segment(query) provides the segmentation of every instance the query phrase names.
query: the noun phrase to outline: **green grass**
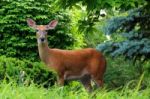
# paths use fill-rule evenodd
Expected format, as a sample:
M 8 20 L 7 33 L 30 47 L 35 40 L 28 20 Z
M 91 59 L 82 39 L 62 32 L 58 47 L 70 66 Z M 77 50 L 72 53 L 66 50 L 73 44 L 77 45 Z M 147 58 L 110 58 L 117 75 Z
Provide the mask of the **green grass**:
M 83 87 L 76 88 L 79 86 L 71 86 L 73 87 L 68 86 L 62 87 L 58 86 L 54 86 L 47 89 L 33 83 L 28 86 L 22 85 L 17 85 L 16 83 L 12 82 L 8 83 L 4 82 L 1 82 L 0 87 L 0 99 L 150 99 L 150 88 L 147 88 L 143 90 L 139 90 L 141 81 L 140 83 L 140 80 L 139 83 L 135 88 L 131 89 L 127 86 L 129 85 L 122 87 L 124 88 L 118 89 L 109 90 L 106 88 L 102 88 L 104 89 L 97 90 L 91 93 L 86 92 Z
M 17 61 L 17 59 L 11 58 L 1 57 L 0 62 L 0 75 L 0 99 L 150 99 L 150 79 L 149 72 L 144 72 L 142 75 L 139 73 L 136 66 L 130 66 L 132 65 L 130 62 L 122 60 L 122 58 L 117 58 L 116 60 L 108 59 L 109 62 L 105 76 L 105 84 L 104 88 L 95 91 L 89 94 L 85 90 L 79 83 L 72 83 L 67 86 L 63 87 L 58 86 L 54 86 L 47 88 L 47 89 L 43 87 L 49 78 L 54 76 L 45 76 L 48 74 L 42 70 L 43 71 L 40 71 L 41 67 L 37 69 L 37 66 L 42 66 L 41 64 L 37 64 L 37 63 L 33 64 L 32 68 L 28 67 L 29 64 L 29 67 L 31 63 L 26 62 L 22 61 Z M 23 70 L 29 75 L 25 75 L 24 81 L 19 82 L 21 77 L 20 75 L 20 71 L 21 71 Z M 38 82 L 40 81 L 39 85 L 37 85 L 37 81 Z M 6 66 L 3 64 L 7 62 Z M 150 65 L 148 62 L 147 67 Z M 43 73 L 42 75 L 38 75 L 36 74 L 40 74 Z M 141 75 L 141 76 L 139 80 L 138 78 Z M 146 87 L 148 88 L 144 89 L 142 89 Z M 6 69 L 3 67 L 7 67 Z M 1 80 L 4 79 L 6 80 Z M 34 83 L 31 82 L 33 81 Z

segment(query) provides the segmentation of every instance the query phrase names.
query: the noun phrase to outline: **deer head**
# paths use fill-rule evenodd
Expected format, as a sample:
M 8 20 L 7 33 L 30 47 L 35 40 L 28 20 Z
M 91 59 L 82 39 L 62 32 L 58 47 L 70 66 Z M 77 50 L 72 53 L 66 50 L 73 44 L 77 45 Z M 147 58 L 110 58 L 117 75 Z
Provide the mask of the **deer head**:
M 29 26 L 37 31 L 36 34 L 38 43 L 43 43 L 47 42 L 47 30 L 50 30 L 55 28 L 58 22 L 57 20 L 53 20 L 47 25 L 36 25 L 36 22 L 35 21 L 31 19 L 27 19 L 27 22 Z

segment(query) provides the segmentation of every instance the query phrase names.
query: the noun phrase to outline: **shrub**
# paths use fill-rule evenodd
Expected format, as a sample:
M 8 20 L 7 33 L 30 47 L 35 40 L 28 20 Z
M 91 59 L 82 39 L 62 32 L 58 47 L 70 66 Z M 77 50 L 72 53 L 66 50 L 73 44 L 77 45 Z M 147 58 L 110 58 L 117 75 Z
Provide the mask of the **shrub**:
M 70 19 L 68 13 L 63 10 L 55 11 L 55 6 L 53 6 L 53 0 L 46 0 L 42 1 L 38 0 L 2 0 L 0 6 L 0 40 L 1 38 L 0 43 L 1 44 L 0 49 L 0 55 L 5 55 L 11 57 L 16 57 L 20 59 L 37 60 L 38 60 L 37 43 L 35 35 L 35 31 L 34 31 L 29 27 L 27 26 L 26 19 L 29 18 L 33 18 L 37 23 L 38 24 L 48 24 L 51 20 L 55 19 L 59 20 L 59 23 L 56 29 L 49 32 L 48 35 L 49 33 L 48 39 L 50 47 L 55 47 L 64 49 L 68 49 L 74 47 L 80 47 L 81 44 L 76 44 L 81 42 L 81 40 L 78 40 L 78 35 L 80 35 L 81 34 L 76 35 L 75 33 L 72 33 Z
M 54 85 L 54 81 L 56 80 L 56 74 L 52 71 L 48 71 L 48 69 L 46 68 L 44 68 L 44 64 L 39 62 L 33 62 L 26 60 L 19 60 L 15 58 L 8 58 L 5 56 L 0 56 L 0 80 L 2 80 L 6 79 L 7 81 L 11 81 L 11 80 L 15 81 L 19 84 L 27 84 L 27 85 L 31 83 L 32 82 L 36 83 L 37 84 L 43 84 L 43 86 L 47 87 L 53 85 Z
M 105 83 L 109 88 L 113 88 L 122 87 L 128 83 L 130 83 L 130 85 L 133 85 L 129 87 L 135 87 L 137 83 L 136 83 L 139 78 L 141 74 L 138 70 L 139 69 L 135 66 L 131 66 L 133 65 L 132 61 L 126 61 L 125 62 L 124 57 L 120 57 L 110 58 L 111 57 L 107 58 L 107 68 L 104 78 Z M 146 80 L 146 79 L 144 79 L 143 82 L 144 85 Z

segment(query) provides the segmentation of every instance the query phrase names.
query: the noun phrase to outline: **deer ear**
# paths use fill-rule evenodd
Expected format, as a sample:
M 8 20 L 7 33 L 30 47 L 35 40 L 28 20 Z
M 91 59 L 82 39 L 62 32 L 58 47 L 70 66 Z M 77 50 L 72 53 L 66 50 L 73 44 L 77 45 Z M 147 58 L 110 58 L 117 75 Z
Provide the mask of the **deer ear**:
M 52 20 L 47 26 L 46 28 L 48 29 L 46 30 L 51 29 L 55 29 L 55 28 L 58 23 L 58 21 L 56 20 Z
M 29 18 L 27 20 L 28 26 L 32 27 L 33 28 L 37 27 L 36 26 L 36 22 L 33 20 Z

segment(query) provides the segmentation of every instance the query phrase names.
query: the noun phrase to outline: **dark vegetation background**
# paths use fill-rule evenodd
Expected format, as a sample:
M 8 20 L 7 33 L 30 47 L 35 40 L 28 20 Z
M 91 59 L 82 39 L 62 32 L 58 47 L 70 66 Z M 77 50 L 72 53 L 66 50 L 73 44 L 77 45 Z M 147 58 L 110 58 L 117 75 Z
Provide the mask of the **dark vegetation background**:
M 52 71 L 45 68 L 44 64 L 40 62 L 38 54 L 37 43 L 35 35 L 35 31 L 28 27 L 26 21 L 27 18 L 31 18 L 35 20 L 39 24 L 48 24 L 51 20 L 55 19 L 59 20 L 59 24 L 55 30 L 49 31 L 48 36 L 49 47 L 53 48 L 70 49 L 77 49 L 81 48 L 90 47 L 96 48 L 104 53 L 107 59 L 108 64 L 107 69 L 105 76 L 105 84 L 110 88 L 117 88 L 122 87 L 127 83 L 131 82 L 131 87 L 136 86 L 136 83 L 140 76 L 144 73 L 144 77 L 141 88 L 145 88 L 150 86 L 149 78 L 150 70 L 150 60 L 149 62 L 150 54 L 150 12 L 149 5 L 150 7 L 150 2 L 145 0 L 126 0 L 122 1 L 118 0 L 98 0 L 94 1 L 86 0 L 55 0 L 57 1 L 49 0 L 1 0 L 0 3 L 0 80 L 7 80 L 8 82 L 13 79 L 19 84 L 24 84 L 28 85 L 32 82 L 43 85 L 45 87 L 53 86 L 56 79 L 56 74 Z M 107 14 L 105 17 L 100 15 L 100 9 L 105 9 Z M 109 35 L 110 39 L 107 39 Z

